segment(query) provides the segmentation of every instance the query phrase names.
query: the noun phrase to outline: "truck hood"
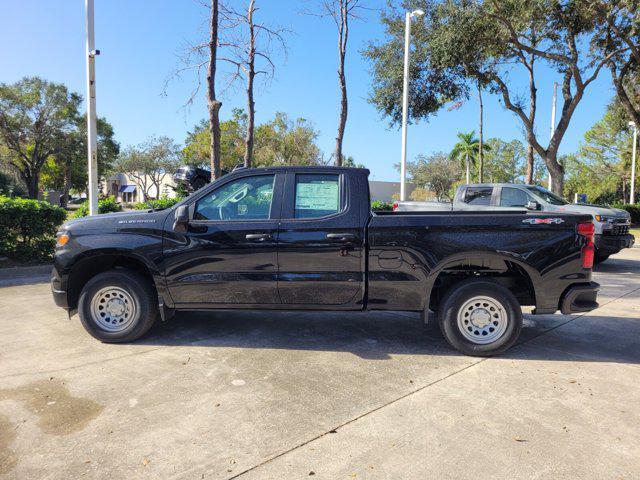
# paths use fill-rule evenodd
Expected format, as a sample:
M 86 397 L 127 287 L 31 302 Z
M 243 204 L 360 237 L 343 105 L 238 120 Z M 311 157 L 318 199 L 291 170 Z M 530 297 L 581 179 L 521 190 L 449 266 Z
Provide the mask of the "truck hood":
M 575 213 L 596 215 L 600 215 L 610 217 L 614 217 L 622 219 L 626 219 L 630 218 L 629 212 L 621 209 L 588 204 L 568 204 L 570 205 L 559 206 L 555 207 L 555 211 L 570 213 Z
M 173 209 L 168 209 L 156 211 L 150 210 L 140 210 L 125 212 L 121 212 L 102 214 L 74 219 L 67 222 L 62 226 L 62 229 L 73 231 L 87 231 L 91 230 L 110 231 L 116 231 L 121 229 L 134 227 L 139 228 L 144 228 L 161 229 L 165 218 Z

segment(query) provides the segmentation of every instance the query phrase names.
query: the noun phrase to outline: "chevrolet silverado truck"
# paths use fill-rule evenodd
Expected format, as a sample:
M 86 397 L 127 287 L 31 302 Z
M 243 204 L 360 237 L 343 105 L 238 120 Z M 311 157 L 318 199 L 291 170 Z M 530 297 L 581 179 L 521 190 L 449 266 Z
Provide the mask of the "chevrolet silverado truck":
M 66 222 L 58 233 L 52 276 L 53 297 L 57 305 L 78 314 L 87 333 L 104 342 L 130 342 L 143 336 L 158 318 L 166 320 L 178 311 L 214 309 L 385 310 L 420 312 L 426 322 L 430 310 L 436 312 L 440 329 L 451 346 L 469 355 L 493 355 L 504 351 L 516 342 L 523 324 L 521 306 L 533 306 L 536 314 L 585 312 L 597 307 L 598 284 L 591 281 L 593 257 L 593 224 L 590 215 L 529 212 L 525 210 L 497 212 L 474 211 L 444 212 L 371 212 L 367 169 L 334 167 L 279 167 L 259 169 L 241 169 L 224 176 L 168 209 L 99 215 Z
M 633 247 L 635 239 L 630 233 L 631 220 L 630 213 L 624 210 L 610 207 L 588 204 L 572 204 L 541 186 L 518 184 L 470 184 L 459 186 L 457 190 L 452 203 L 444 202 L 396 202 L 393 210 L 402 211 L 464 210 L 491 210 L 517 208 L 526 208 L 530 210 L 551 213 L 567 213 L 588 214 L 592 216 L 595 230 L 594 238 L 595 252 L 595 263 L 603 262 L 623 249 Z

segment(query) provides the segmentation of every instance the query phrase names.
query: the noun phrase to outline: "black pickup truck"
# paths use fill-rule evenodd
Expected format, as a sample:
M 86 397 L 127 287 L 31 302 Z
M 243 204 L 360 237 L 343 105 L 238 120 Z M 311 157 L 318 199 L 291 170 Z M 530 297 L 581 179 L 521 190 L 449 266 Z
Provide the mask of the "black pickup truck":
M 101 215 L 70 221 L 59 230 L 51 287 L 56 304 L 72 313 L 77 311 L 87 332 L 105 342 L 130 342 L 144 335 L 158 318 L 166 319 L 181 310 L 239 309 L 360 310 L 399 310 L 420 312 L 426 321 L 429 309 L 436 312 L 444 338 L 457 350 L 470 355 L 490 355 L 505 351 L 516 342 L 522 326 L 522 305 L 533 306 L 536 314 L 584 312 L 596 308 L 598 285 L 590 280 L 593 257 L 593 225 L 589 215 L 531 213 L 526 211 L 394 212 L 371 212 L 367 169 L 331 167 L 284 167 L 237 170 L 204 187 L 168 210 Z

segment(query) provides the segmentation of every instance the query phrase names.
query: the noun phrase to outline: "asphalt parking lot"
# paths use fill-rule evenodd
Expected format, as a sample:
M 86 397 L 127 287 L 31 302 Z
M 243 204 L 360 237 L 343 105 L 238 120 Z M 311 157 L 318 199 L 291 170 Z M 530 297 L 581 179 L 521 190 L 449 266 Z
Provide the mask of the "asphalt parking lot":
M 53 304 L 47 283 L 0 287 L 0 478 L 116 478 L 295 479 L 299 478 L 390 479 L 586 479 L 640 479 L 640 247 L 619 254 L 600 267 L 594 278 L 602 284 L 599 309 L 581 316 L 527 316 L 520 344 L 502 357 L 483 359 L 461 356 L 448 347 L 435 326 L 422 326 L 417 316 L 405 313 L 361 314 L 230 312 L 184 314 L 156 327 L 144 341 L 127 345 L 102 345 L 84 332 L 76 316 L 71 320 Z

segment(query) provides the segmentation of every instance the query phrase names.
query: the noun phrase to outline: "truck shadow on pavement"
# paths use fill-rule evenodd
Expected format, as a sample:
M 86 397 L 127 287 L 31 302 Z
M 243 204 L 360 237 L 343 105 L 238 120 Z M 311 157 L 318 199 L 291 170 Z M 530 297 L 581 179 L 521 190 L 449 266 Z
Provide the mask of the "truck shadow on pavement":
M 612 258 L 602 263 L 595 265 L 594 270 L 595 273 L 629 273 L 638 274 L 640 271 L 640 261 L 631 259 L 611 257 Z
M 159 324 L 139 343 L 147 345 L 296 350 L 349 352 L 363 359 L 388 360 L 394 355 L 461 355 L 449 346 L 440 333 L 435 317 L 431 315 L 429 325 L 424 325 L 417 314 L 405 312 L 291 312 L 269 311 L 218 311 L 214 312 L 185 312 L 177 314 L 172 320 Z M 525 316 L 524 328 L 517 345 L 499 357 L 535 360 L 559 360 L 640 364 L 640 321 L 632 318 L 595 316 L 591 317 L 578 317 L 557 315 Z

